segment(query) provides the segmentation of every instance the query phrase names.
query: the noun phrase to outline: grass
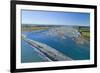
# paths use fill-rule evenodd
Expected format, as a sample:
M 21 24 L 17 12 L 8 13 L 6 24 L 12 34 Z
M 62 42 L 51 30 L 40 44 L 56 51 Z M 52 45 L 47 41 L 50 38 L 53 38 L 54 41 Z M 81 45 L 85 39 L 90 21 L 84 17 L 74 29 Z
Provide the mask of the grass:
M 32 27 L 22 27 L 22 32 L 25 31 L 23 32 L 27 31 L 26 32 L 37 30 L 41 30 L 48 29 L 48 27 L 44 27 L 40 26 L 42 27 L 34 26 L 30 26 Z
M 84 28 L 79 28 L 79 33 L 80 31 L 81 35 L 88 39 L 90 38 L 90 32 L 89 28 L 86 28 L 82 27 Z

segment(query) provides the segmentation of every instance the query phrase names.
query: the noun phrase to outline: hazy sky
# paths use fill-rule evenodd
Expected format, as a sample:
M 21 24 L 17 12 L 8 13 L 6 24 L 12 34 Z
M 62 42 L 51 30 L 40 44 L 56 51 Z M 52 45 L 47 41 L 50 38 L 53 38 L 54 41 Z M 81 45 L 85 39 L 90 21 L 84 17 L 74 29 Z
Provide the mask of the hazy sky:
M 85 26 L 89 26 L 90 24 L 90 13 L 82 13 L 76 12 L 78 13 L 74 12 L 57 12 L 43 11 L 36 11 L 32 10 L 34 11 L 29 10 L 31 11 L 27 10 L 23 10 L 21 11 L 22 17 L 21 16 L 22 20 L 22 24 L 35 24 L 39 25 L 37 24 L 41 25 L 39 24 L 44 25 L 48 25 L 46 24 L 51 25 L 76 25 Z

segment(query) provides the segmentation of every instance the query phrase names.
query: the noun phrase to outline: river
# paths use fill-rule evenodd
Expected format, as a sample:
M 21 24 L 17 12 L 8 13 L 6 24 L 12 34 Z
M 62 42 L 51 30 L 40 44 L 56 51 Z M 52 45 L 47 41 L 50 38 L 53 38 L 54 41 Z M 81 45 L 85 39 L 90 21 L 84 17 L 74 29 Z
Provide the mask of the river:
M 61 29 L 59 33 L 57 29 L 54 30 L 50 29 L 49 29 L 47 30 L 34 31 L 28 32 L 22 32 L 22 34 L 26 35 L 26 37 L 32 40 L 38 41 L 45 44 L 50 46 L 50 47 L 54 48 L 65 55 L 66 56 L 67 56 L 73 59 L 74 60 L 85 60 L 90 59 L 90 43 L 80 44 L 79 44 L 75 42 L 77 41 L 73 40 L 75 36 L 75 34 L 73 33 L 74 36 L 72 36 L 71 32 L 69 32 L 67 31 L 68 29 L 66 30 L 67 32 L 62 33 L 63 31 L 61 30 L 64 30 L 65 32 L 65 29 Z M 34 50 L 34 47 L 33 47 L 27 43 L 23 40 L 21 42 L 22 47 L 21 45 L 21 61 L 22 63 L 31 62 L 43 62 L 48 60 L 42 59 L 44 58 L 40 55 L 39 54 L 39 53 Z M 59 35 L 60 33 L 60 37 Z

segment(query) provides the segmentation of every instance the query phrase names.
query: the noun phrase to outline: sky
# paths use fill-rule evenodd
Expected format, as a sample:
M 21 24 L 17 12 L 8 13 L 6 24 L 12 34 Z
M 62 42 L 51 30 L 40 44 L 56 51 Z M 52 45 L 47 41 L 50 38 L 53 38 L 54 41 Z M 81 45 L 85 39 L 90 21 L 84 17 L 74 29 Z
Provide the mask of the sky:
M 29 10 L 21 10 L 21 21 L 22 19 L 21 23 L 24 24 L 31 24 L 35 25 L 33 24 L 38 25 L 72 25 L 85 26 L 89 26 L 90 24 L 90 13 L 84 13 L 80 12 L 82 13 L 76 12 L 62 12 L 48 11 L 43 11 Z

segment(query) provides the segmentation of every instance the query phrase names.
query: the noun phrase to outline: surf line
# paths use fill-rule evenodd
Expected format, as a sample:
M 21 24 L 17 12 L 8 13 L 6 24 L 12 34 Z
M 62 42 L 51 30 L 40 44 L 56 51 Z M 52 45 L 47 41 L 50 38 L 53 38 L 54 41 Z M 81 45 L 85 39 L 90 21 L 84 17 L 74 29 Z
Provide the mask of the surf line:
M 38 50 L 40 50 L 38 51 L 48 59 L 46 60 L 53 61 L 66 61 L 69 60 L 67 61 L 72 60 L 70 57 L 66 56 L 60 52 L 53 48 L 43 43 L 33 40 L 26 38 L 26 36 L 24 35 L 22 35 L 22 39 L 24 40 L 32 46 L 36 48 Z

